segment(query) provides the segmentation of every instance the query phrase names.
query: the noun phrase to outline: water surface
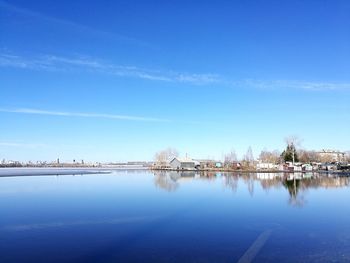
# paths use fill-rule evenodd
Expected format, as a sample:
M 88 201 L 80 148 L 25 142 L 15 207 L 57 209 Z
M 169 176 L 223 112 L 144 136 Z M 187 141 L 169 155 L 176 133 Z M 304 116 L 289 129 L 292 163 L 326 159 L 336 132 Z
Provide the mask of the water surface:
M 0 262 L 346 262 L 350 261 L 350 208 L 348 201 L 350 197 L 350 178 L 313 174 L 276 174 L 254 173 L 250 174 L 216 173 L 192 173 L 133 171 L 115 171 L 109 174 L 100 174 L 0 177 Z

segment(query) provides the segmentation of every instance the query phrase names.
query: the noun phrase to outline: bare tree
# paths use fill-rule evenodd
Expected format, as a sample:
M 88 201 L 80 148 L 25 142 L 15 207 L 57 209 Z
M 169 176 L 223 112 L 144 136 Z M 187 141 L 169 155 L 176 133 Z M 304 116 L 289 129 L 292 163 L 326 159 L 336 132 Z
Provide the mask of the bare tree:
M 250 166 L 254 165 L 254 159 L 253 152 L 251 147 L 250 145 L 246 153 L 247 154 L 245 154 L 243 159 L 245 166 L 252 167 Z
M 309 158 L 310 162 L 320 162 L 320 154 L 317 152 L 313 150 L 312 151 L 308 151 Z
M 245 158 L 244 159 L 249 162 L 255 161 L 254 160 L 253 152 L 251 147 L 250 145 L 245 155 Z
M 329 162 L 333 162 L 334 160 L 333 156 L 328 154 L 321 154 L 320 159 L 319 157 L 320 162 L 325 163 Z
M 345 162 L 350 162 L 350 151 L 346 151 L 345 154 Z
M 230 149 L 232 150 L 228 153 L 224 155 L 224 163 L 227 164 L 231 164 L 235 162 L 237 162 L 237 157 L 236 153 L 234 149 Z
M 288 145 L 286 146 L 290 146 L 293 145 L 295 147 L 300 147 L 303 140 L 299 137 L 296 135 L 290 135 L 288 136 L 284 139 L 286 144 Z
M 158 167 L 165 167 L 171 160 L 179 155 L 178 151 L 174 148 L 169 147 L 156 153 L 154 157 L 155 162 Z
M 299 161 L 303 163 L 321 162 L 321 159 L 318 153 L 315 151 L 299 150 L 298 153 Z
M 280 155 L 281 155 L 279 151 L 277 150 L 272 151 L 272 152 L 265 149 L 263 150 L 262 150 L 259 156 L 259 159 L 263 162 L 267 163 L 271 163 L 275 164 L 279 163 L 280 159 Z

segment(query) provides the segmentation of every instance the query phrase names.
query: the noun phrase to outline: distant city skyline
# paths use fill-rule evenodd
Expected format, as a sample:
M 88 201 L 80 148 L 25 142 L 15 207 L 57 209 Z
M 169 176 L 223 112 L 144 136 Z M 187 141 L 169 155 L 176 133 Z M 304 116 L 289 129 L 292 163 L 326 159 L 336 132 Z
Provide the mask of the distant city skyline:
M 284 137 L 294 134 L 303 139 L 302 148 L 315 150 L 330 149 L 345 151 L 350 150 L 349 138 L 350 130 L 350 30 L 350 1 L 218 1 L 187 2 L 137 1 L 48 1 L 0 0 L 0 99 L 0 159 L 26 161 L 81 160 L 98 162 L 152 160 L 156 151 L 173 146 L 184 156 L 219 159 L 233 148 L 240 158 L 251 145 L 255 158 L 263 148 L 284 150 Z

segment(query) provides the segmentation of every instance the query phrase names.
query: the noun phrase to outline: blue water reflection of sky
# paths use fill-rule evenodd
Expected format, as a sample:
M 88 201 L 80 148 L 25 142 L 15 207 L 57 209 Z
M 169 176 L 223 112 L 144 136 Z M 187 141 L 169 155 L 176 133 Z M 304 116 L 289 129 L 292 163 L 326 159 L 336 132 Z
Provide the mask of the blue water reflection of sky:
M 280 175 L 266 179 L 256 174 L 197 174 L 153 173 L 145 171 L 130 172 L 124 171 L 110 174 L 14 177 L 0 177 L 0 262 L 186 262 L 236 262 L 240 259 L 257 262 L 328 262 L 332 260 L 339 262 L 350 260 L 350 227 L 348 223 L 350 219 L 350 209 L 346 201 L 350 195 L 349 187 L 350 182 L 348 177 L 337 178 L 315 175 L 310 179 L 287 180 L 288 176 Z

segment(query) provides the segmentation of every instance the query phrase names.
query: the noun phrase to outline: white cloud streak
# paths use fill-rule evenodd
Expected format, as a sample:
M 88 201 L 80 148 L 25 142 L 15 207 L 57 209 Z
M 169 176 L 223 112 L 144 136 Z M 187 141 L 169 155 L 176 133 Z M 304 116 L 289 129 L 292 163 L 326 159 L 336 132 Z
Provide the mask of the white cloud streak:
M 118 76 L 119 77 L 126 77 L 142 79 L 153 81 L 173 82 L 193 84 L 196 85 L 202 85 L 222 82 L 217 74 L 193 74 L 171 71 L 162 71 L 142 68 L 131 66 L 119 65 L 84 57 L 68 58 L 70 57 L 63 57 L 52 55 L 45 55 L 32 58 L 27 58 L 16 55 L 8 54 L 0 54 L 0 66 L 5 67 L 9 67 L 32 70 L 57 71 L 63 71 L 68 72 L 81 71 L 91 73 L 100 73 Z
M 25 143 L 9 142 L 0 142 L 0 146 L 5 147 L 28 148 L 40 148 L 48 146 L 45 144 L 37 144 Z
M 333 91 L 350 90 L 350 83 L 344 82 L 305 81 L 299 80 L 269 80 L 249 79 L 233 81 L 224 78 L 216 74 L 193 74 L 170 71 L 163 71 L 148 69 L 132 66 L 119 65 L 84 57 L 74 57 L 76 58 L 48 55 L 38 56 L 34 58 L 27 58 L 11 54 L 0 54 L 0 67 L 9 67 L 28 70 L 46 71 L 53 72 L 57 71 L 64 72 L 78 72 L 95 73 L 113 75 L 120 77 L 135 78 L 153 81 L 180 83 L 198 85 L 202 85 L 219 84 L 226 87 L 259 89 L 268 91 L 279 90 L 293 90 L 316 91 Z
M 291 80 L 265 80 L 253 79 L 233 81 L 223 78 L 216 74 L 195 74 L 170 71 L 163 71 L 141 68 L 133 66 L 118 65 L 85 57 L 62 57 L 51 55 L 45 55 L 32 58 L 27 58 L 16 55 L 8 54 L 0 54 L 0 67 L 10 67 L 31 70 L 56 71 L 80 71 L 110 74 L 121 77 L 137 78 L 152 81 L 173 82 L 193 84 L 197 85 L 214 84 L 220 84 L 225 87 L 244 88 L 249 88 L 267 90 L 279 90 L 283 89 L 313 91 L 327 91 L 350 90 L 350 83 L 344 83 L 313 81 Z M 0 7 L 8 12 L 17 13 L 16 19 L 20 15 L 26 17 L 30 17 L 39 21 L 53 24 L 63 26 L 69 30 L 74 30 L 77 32 L 84 32 L 99 36 L 112 37 L 119 40 L 136 44 L 149 46 L 149 44 L 137 39 L 119 34 L 96 29 L 88 26 L 64 19 L 55 17 L 11 4 L 5 1 L 0 0 Z
M 30 70 L 44 71 L 79 72 L 94 73 L 114 75 L 120 77 L 137 78 L 152 81 L 169 82 L 199 85 L 219 84 L 225 87 L 258 89 L 267 91 L 280 90 L 293 90 L 316 91 L 333 91 L 350 90 L 350 83 L 346 82 L 302 81 L 304 80 L 270 80 L 248 79 L 233 81 L 216 74 L 193 74 L 170 71 L 164 71 L 148 69 L 132 66 L 119 65 L 85 57 L 66 57 L 51 55 L 44 55 L 33 58 L 27 58 L 11 54 L 0 54 L 0 67 L 9 67 Z
M 124 115 L 107 114 L 95 113 L 81 113 L 75 112 L 55 111 L 51 111 L 38 109 L 24 108 L 19 108 L 15 109 L 0 109 L 0 112 L 11 113 L 25 114 L 42 115 L 56 116 L 71 117 L 95 118 L 107 119 L 122 120 L 130 121 L 153 122 L 170 122 L 170 120 L 157 118 L 144 117 Z
M 248 80 L 234 82 L 233 85 L 237 87 L 245 87 L 258 89 L 265 90 L 295 90 L 316 91 L 329 91 L 346 90 L 350 90 L 350 83 L 325 82 L 311 81 L 284 80 L 260 80 L 250 79 Z
M 55 25 L 63 27 L 68 30 L 73 30 L 77 32 L 87 33 L 99 37 L 106 37 L 118 40 L 124 42 L 137 45 L 144 46 L 151 46 L 144 41 L 127 36 L 120 34 L 110 32 L 97 29 L 84 25 L 65 19 L 58 18 L 37 12 L 24 8 L 19 7 L 0 0 L 0 7 L 8 12 L 17 13 L 16 19 L 18 19 L 18 15 L 20 15 L 27 18 L 28 17 L 33 19 L 37 19 L 40 23 L 50 23 L 51 25 Z

